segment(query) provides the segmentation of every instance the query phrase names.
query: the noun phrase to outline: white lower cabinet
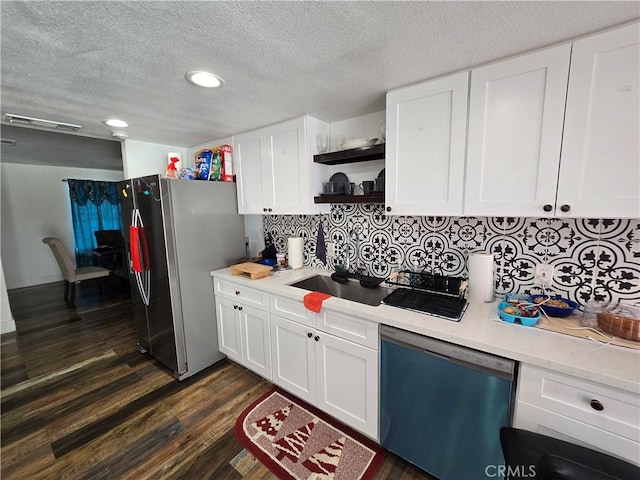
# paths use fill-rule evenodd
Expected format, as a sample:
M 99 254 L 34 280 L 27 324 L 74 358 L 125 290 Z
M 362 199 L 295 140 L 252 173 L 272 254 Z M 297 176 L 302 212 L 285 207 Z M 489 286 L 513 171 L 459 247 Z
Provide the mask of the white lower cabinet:
M 214 279 L 214 285 L 219 349 L 231 359 L 373 439 L 378 440 L 378 372 L 379 368 L 377 324 L 362 318 L 323 308 L 319 315 L 307 310 L 302 301 L 268 294 L 260 290 L 238 283 Z
M 220 351 L 233 360 L 271 381 L 271 347 L 267 294 L 234 283 L 215 280 L 214 287 L 216 292 L 216 319 L 218 331 L 218 344 Z
M 273 383 L 314 405 L 355 429 L 374 439 L 378 440 L 378 350 L 339 337 L 318 329 L 272 314 L 270 315 L 272 346 Z M 345 332 L 349 333 L 348 327 L 363 322 L 359 320 L 346 327 Z M 315 318 L 328 315 L 324 310 Z M 339 313 L 335 318 L 347 317 Z
M 270 315 L 272 346 L 272 356 L 273 372 L 272 381 L 286 390 L 311 403 L 315 403 L 316 391 L 315 345 L 312 339 L 314 330 L 308 327 L 275 315 Z
M 338 419 L 373 438 L 378 440 L 378 352 L 323 332 L 317 332 L 318 339 L 315 343 L 318 394 L 317 399 L 317 406 Z
M 221 299 L 216 302 L 217 308 L 218 334 L 220 351 L 232 359 L 267 379 L 271 380 L 271 366 L 270 343 L 269 318 L 268 312 L 249 306 L 240 304 L 227 299 Z
M 522 364 L 520 369 L 514 427 L 539 433 L 604 452 L 640 466 L 640 399 L 637 395 L 593 382 L 526 364 Z
M 218 330 L 218 342 L 220 351 L 237 362 L 242 362 L 242 357 L 241 346 L 242 342 L 241 337 L 241 329 L 240 322 L 238 318 L 237 304 L 229 300 L 223 299 L 216 300 L 216 315 Z

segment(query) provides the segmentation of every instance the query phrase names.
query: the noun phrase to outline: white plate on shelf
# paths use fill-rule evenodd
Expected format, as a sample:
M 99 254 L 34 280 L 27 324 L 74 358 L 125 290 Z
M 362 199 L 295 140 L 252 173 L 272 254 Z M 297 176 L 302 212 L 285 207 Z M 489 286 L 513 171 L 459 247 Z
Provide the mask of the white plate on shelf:
M 354 139 L 346 140 L 342 146 L 343 149 L 350 149 L 366 147 L 374 145 L 377 142 L 378 138 L 368 139 L 363 139 L 358 138 Z

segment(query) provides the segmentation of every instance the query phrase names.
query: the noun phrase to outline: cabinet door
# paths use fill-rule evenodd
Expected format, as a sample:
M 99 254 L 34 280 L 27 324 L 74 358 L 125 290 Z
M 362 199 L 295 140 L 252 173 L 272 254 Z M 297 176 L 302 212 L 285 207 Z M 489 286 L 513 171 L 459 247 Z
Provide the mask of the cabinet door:
M 571 45 L 567 44 L 472 70 L 471 77 L 466 183 L 464 213 L 468 215 L 552 216 L 555 203 Z
M 268 169 L 264 173 L 265 199 L 273 214 L 289 214 L 306 213 L 306 207 L 309 203 L 307 166 L 305 162 L 305 139 L 304 118 L 299 118 L 266 128 Z
M 270 342 L 269 319 L 268 312 L 260 310 L 244 305 L 240 305 L 238 311 L 240 319 L 242 337 L 242 364 L 246 367 L 252 370 L 267 380 L 271 380 L 271 353 Z
M 386 109 L 387 137 L 385 166 L 386 170 L 386 204 L 393 215 L 462 215 L 464 175 L 464 162 L 467 118 L 468 71 L 444 78 L 392 91 L 387 94 Z
M 317 406 L 340 420 L 374 439 L 378 440 L 378 352 L 322 332 L 317 332 L 318 341 L 315 340 L 318 377 L 318 391 Z
M 270 315 L 272 350 L 272 382 L 278 385 L 301 398 L 313 404 L 316 402 L 316 379 L 314 330 L 310 328 L 274 315 Z
M 218 330 L 218 342 L 220 351 L 238 363 L 242 363 L 241 326 L 236 314 L 238 305 L 228 299 L 222 298 L 216 300 L 216 318 Z
M 565 205 L 569 207 L 568 211 L 557 210 L 556 215 L 597 218 L 640 217 L 640 144 L 638 140 L 640 107 L 639 95 L 640 49 L 640 23 L 631 25 L 577 41 L 573 45 L 566 111 L 557 201 L 558 207 Z
M 263 171 L 263 163 L 266 158 L 266 144 L 264 130 L 262 129 L 257 131 L 244 133 L 234 137 L 234 151 L 237 187 L 238 208 L 239 214 L 265 214 L 266 203 L 263 197 L 263 182 L 265 175 Z

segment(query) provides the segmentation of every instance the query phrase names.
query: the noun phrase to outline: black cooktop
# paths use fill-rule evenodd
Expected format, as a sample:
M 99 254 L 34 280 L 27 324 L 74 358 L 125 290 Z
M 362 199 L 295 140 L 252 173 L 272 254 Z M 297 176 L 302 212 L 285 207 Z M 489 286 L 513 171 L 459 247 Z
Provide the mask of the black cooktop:
M 461 318 L 467 305 L 467 301 L 462 297 L 445 295 L 406 288 L 398 288 L 382 300 L 384 304 L 417 311 L 422 312 L 441 317 L 454 321 L 460 321 Z

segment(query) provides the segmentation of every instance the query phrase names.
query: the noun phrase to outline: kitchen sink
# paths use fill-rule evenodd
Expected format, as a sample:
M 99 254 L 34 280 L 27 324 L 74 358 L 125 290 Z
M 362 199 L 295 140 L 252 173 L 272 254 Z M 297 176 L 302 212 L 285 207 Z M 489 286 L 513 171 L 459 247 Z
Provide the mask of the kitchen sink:
M 375 288 L 366 288 L 360 285 L 359 281 L 354 279 L 350 279 L 345 283 L 339 283 L 324 275 L 316 275 L 289 285 L 290 286 L 310 291 L 316 291 L 331 295 L 335 297 L 344 299 L 367 305 L 376 306 L 388 295 L 393 291 L 391 289 L 379 286 Z

